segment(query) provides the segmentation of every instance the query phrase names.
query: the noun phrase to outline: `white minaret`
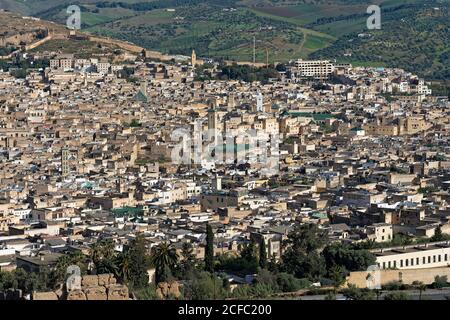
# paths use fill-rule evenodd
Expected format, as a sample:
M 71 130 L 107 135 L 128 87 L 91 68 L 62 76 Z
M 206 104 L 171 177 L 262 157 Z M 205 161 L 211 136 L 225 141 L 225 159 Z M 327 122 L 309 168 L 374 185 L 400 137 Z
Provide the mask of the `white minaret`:
M 191 64 L 194 68 L 197 64 L 197 57 L 195 51 L 196 50 L 192 50 L 191 59 Z
M 259 93 L 256 96 L 256 111 L 258 112 L 262 112 L 264 111 L 263 106 L 263 96 L 261 92 L 257 92 Z
M 213 191 L 221 191 L 222 189 L 222 184 L 221 177 L 220 177 L 217 175 L 216 174 L 212 181 L 212 185 Z

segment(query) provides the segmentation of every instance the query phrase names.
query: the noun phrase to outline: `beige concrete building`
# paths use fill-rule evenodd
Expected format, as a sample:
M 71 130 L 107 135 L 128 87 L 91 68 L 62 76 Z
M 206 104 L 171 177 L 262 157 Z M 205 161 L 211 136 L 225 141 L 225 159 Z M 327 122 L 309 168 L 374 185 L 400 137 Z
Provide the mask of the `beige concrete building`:
M 368 238 L 373 240 L 376 242 L 388 242 L 392 240 L 393 236 L 393 229 L 392 225 L 385 223 L 378 223 L 374 224 L 371 224 L 373 225 L 367 227 L 367 232 Z

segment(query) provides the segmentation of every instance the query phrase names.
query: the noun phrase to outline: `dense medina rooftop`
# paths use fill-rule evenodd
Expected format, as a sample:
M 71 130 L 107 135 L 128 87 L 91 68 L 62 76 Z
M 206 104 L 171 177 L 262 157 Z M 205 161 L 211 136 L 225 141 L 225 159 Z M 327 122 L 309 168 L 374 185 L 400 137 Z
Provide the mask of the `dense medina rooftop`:
M 305 80 L 301 61 L 288 67 L 292 74 L 282 72 L 271 81 L 253 82 L 220 79 L 221 65 L 213 63 L 209 68 L 218 78 L 201 81 L 197 78 L 203 62 L 201 58 L 188 57 L 175 63 L 154 62 L 136 53 L 114 61 L 93 56 L 78 59 L 50 52 L 45 54 L 49 64 L 22 77 L 9 69 L 0 74 L 0 273 L 9 272 L 19 278 L 23 269 L 57 282 L 38 282 L 45 296 L 59 297 L 54 290 L 69 264 L 79 265 L 85 281 L 94 283 L 101 297 L 127 297 L 128 289 L 165 299 L 170 291 L 179 298 L 182 294 L 178 287 L 202 283 L 213 276 L 227 279 L 231 287 L 220 285 L 220 297 L 248 297 L 256 294 L 258 280 L 268 271 L 277 283 L 266 296 L 310 289 L 313 283 L 322 288 L 331 283 L 334 269 L 350 284 L 361 285 L 358 274 L 374 264 L 386 269 L 387 258 L 416 259 L 427 250 L 446 250 L 450 234 L 448 133 L 449 125 L 448 100 L 435 97 L 426 82 L 403 70 L 337 66 L 312 79 Z M 249 140 L 249 131 L 267 139 L 256 144 Z M 84 287 L 70 298 L 81 299 L 91 294 Z M 340 76 L 353 81 L 335 82 L 328 72 L 339 72 Z M 119 271 L 128 259 L 134 259 L 127 275 Z M 412 266 L 396 264 L 406 274 Z M 420 269 L 429 269 L 427 263 L 413 265 Z M 41 59 L 30 53 L 25 60 Z M 171 256 L 169 260 L 157 258 L 167 253 Z M 335 265 L 337 251 L 343 258 Z M 435 280 L 423 278 L 430 286 Z M 105 283 L 116 291 L 107 291 Z

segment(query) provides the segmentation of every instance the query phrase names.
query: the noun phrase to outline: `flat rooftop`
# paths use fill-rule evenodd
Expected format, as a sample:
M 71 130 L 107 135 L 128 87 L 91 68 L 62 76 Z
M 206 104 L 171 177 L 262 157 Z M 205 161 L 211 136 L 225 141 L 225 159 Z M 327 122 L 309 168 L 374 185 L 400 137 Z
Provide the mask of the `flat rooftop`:
M 401 247 L 387 248 L 371 250 L 371 252 L 377 256 L 385 256 L 410 253 L 427 251 L 436 250 L 446 248 L 450 248 L 450 242 L 440 242 L 436 243 L 433 243 L 416 245 L 412 245 Z

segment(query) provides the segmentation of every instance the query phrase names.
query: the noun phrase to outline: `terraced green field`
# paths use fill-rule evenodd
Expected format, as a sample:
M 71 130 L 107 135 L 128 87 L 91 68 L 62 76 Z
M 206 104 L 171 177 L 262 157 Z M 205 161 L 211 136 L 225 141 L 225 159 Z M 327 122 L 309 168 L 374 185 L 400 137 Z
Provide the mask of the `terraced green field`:
M 400 67 L 430 79 L 446 80 L 450 79 L 450 1 L 391 0 L 374 2 L 380 4 L 382 11 L 382 30 L 367 30 L 367 22 L 366 5 L 361 5 L 361 1 L 336 1 L 331 5 L 319 3 L 313 4 L 296 4 L 276 7 L 262 6 L 252 8 L 268 18 L 272 15 L 313 30 L 332 36 L 336 39 L 332 44 L 320 45 L 312 48 L 311 58 L 334 58 L 342 62 L 350 62 L 356 65 Z
M 234 11 L 224 11 L 220 8 L 208 8 L 203 5 L 196 8 L 181 8 L 172 13 L 162 9 L 114 22 L 94 26 L 86 29 L 91 32 L 103 35 L 114 36 L 141 44 L 147 47 L 168 53 L 174 53 L 189 54 L 193 48 L 201 55 L 248 61 L 252 60 L 253 54 L 253 37 L 256 37 L 256 56 L 258 61 L 266 61 L 266 54 L 268 53 L 270 62 L 287 60 L 302 57 L 307 57 L 309 53 L 331 44 L 334 38 L 321 33 L 303 29 L 297 25 L 284 22 L 277 19 L 270 19 L 255 13 L 247 8 L 238 8 Z

